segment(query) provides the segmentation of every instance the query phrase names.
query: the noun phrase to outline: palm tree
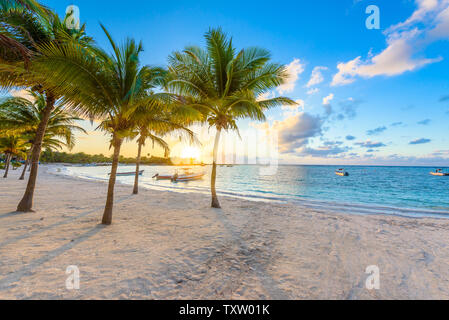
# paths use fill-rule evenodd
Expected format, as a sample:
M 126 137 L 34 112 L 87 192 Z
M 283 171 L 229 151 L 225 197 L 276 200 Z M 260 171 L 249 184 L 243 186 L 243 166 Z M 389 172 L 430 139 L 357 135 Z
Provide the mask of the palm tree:
M 26 141 L 19 136 L 9 135 L 10 136 L 0 137 L 0 151 L 6 155 L 6 159 L 5 172 L 3 178 L 8 178 L 9 167 L 13 156 L 25 157 Z
M 16 39 L 13 30 L 9 30 L 3 24 L 0 30 L 0 57 L 6 61 L 14 61 L 21 60 L 28 66 L 33 55 L 33 51 Z M 0 3 L 0 11 L 5 12 L 12 9 L 17 9 L 26 10 L 35 14 L 43 16 L 49 13 L 49 9 L 34 0 L 2 0 Z
M 84 27 L 80 30 L 68 29 L 65 23 L 54 13 L 49 10 L 29 10 L 37 7 L 31 6 L 35 1 L 6 1 L 6 5 L 0 7 L 0 33 L 25 47 L 29 53 L 30 59 L 25 59 L 21 57 L 13 59 L 18 56 L 12 51 L 2 50 L 7 57 L 0 65 L 0 85 L 7 89 L 18 87 L 27 87 L 40 93 L 45 93 L 46 99 L 46 104 L 41 122 L 37 128 L 31 155 L 31 171 L 25 193 L 18 206 L 17 211 L 24 212 L 32 211 L 33 197 L 37 176 L 39 159 L 48 121 L 58 97 L 42 75 L 34 67 L 34 61 L 42 55 L 41 47 L 47 45 L 59 46 L 69 42 L 77 42 L 85 46 L 89 45 L 92 39 L 84 35 Z
M 181 140 L 186 139 L 191 143 L 198 143 L 194 133 L 185 126 L 194 122 L 193 121 L 189 121 L 182 117 L 182 114 L 178 114 L 179 110 L 174 109 L 168 110 L 164 108 L 165 104 L 159 105 L 156 101 L 151 107 L 147 106 L 140 107 L 132 114 L 131 118 L 134 123 L 136 136 L 138 135 L 137 144 L 138 142 L 138 152 L 136 160 L 136 170 L 133 194 L 138 195 L 138 190 L 141 156 L 142 148 L 148 139 L 153 143 L 153 149 L 155 144 L 162 148 L 165 152 L 165 157 L 168 157 L 170 150 L 168 143 L 164 141 L 162 137 L 169 135 L 179 135 Z
M 46 106 L 46 100 L 45 95 L 35 93 L 29 90 L 29 94 L 33 101 L 23 98 L 14 97 L 5 99 L 0 102 L 0 132 L 7 132 L 21 135 L 31 145 L 26 154 L 26 159 L 24 168 L 19 180 L 24 180 L 26 170 L 29 164 L 37 129 L 44 116 L 44 110 Z M 55 109 L 52 110 L 42 144 L 43 148 L 61 148 L 64 146 L 71 150 L 74 146 L 75 142 L 74 131 L 79 131 L 87 133 L 83 128 L 74 123 L 83 119 L 74 116 L 60 105 L 56 105 Z M 63 139 L 64 142 L 54 139 Z
M 169 91 L 184 98 L 183 104 L 201 111 L 210 127 L 216 127 L 216 132 L 213 157 L 213 167 L 211 180 L 212 208 L 221 208 L 216 192 L 216 181 L 218 148 L 222 131 L 234 130 L 238 131 L 237 120 L 247 118 L 260 121 L 265 121 L 264 111 L 276 106 L 297 104 L 292 100 L 285 97 L 278 97 L 266 100 L 258 99 L 261 95 L 270 91 L 283 84 L 288 78 L 285 66 L 280 64 L 270 63 L 270 53 L 264 49 L 256 48 L 247 48 L 238 52 L 232 45 L 232 39 L 225 35 L 221 29 L 211 29 L 205 34 L 206 44 L 206 49 L 193 46 L 186 47 L 183 52 L 175 52 L 169 58 L 169 68 L 171 80 L 168 84 Z
M 102 26 L 105 33 L 109 40 L 113 53 L 109 54 L 98 48 L 93 48 L 87 51 L 80 45 L 73 42 L 67 43 L 61 46 L 50 44 L 42 48 L 44 54 L 34 64 L 41 74 L 46 74 L 46 79 L 63 98 L 63 103 L 89 118 L 100 120 L 101 124 L 98 128 L 110 134 L 113 151 L 113 159 L 108 188 L 107 198 L 102 223 L 109 226 L 112 222 L 112 218 L 114 198 L 114 189 L 121 147 L 124 140 L 134 134 L 134 124 L 130 116 L 139 106 L 152 105 L 157 100 L 168 99 L 163 93 L 147 94 L 154 86 L 154 76 L 147 75 L 159 72 L 149 67 L 141 66 L 139 58 L 143 49 L 141 43 L 136 43 L 133 39 L 129 39 L 121 46 L 117 46 L 107 30 Z

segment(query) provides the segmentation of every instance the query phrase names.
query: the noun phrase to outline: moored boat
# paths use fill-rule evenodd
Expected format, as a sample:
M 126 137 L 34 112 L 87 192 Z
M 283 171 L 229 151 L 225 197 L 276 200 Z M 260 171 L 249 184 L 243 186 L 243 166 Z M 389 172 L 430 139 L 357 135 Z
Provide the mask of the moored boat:
M 120 176 L 133 176 L 137 173 L 135 171 L 133 172 L 124 172 L 118 173 L 115 175 Z M 139 170 L 139 174 L 140 176 L 143 175 L 144 171 L 145 170 L 141 170 L 140 172 Z
M 349 176 L 349 173 L 347 172 L 343 169 L 340 169 L 335 172 L 336 175 L 344 177 Z
M 154 176 L 152 177 L 159 181 L 160 180 L 172 180 L 173 176 L 171 175 L 163 175 L 157 174 Z
M 430 172 L 431 175 L 436 176 L 449 176 L 449 173 L 447 173 L 443 172 L 443 169 L 438 169 L 434 172 Z
M 179 175 L 175 174 L 172 179 L 173 182 L 182 182 L 193 181 L 202 179 L 205 175 L 205 173 L 199 173 L 197 174 L 189 174 Z

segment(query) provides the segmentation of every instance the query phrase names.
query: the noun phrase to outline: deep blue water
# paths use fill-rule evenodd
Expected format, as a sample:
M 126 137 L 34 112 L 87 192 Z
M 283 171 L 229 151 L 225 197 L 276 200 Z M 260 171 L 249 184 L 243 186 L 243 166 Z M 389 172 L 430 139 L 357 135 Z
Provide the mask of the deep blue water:
M 449 177 L 435 177 L 428 174 L 436 168 L 414 167 L 368 167 L 356 166 L 344 168 L 350 173 L 350 177 L 340 177 L 335 174 L 336 166 L 279 166 L 275 175 L 265 176 L 261 175 L 259 166 L 218 167 L 217 188 L 220 194 L 249 198 L 253 200 L 302 202 L 301 204 L 317 208 L 332 209 L 354 213 L 374 213 L 401 214 L 409 216 L 440 216 L 449 215 Z M 157 173 L 164 174 L 172 174 L 176 168 L 168 167 L 144 166 L 145 173 L 141 179 L 141 187 L 180 192 L 196 192 L 209 193 L 211 167 L 195 168 L 194 171 L 205 171 L 209 174 L 203 180 L 184 183 L 173 183 L 169 181 L 156 181 L 151 178 Z M 94 179 L 108 179 L 109 167 L 71 167 L 65 169 L 67 174 Z M 134 177 L 117 177 L 121 183 L 133 184 Z M 119 171 L 133 171 L 132 166 L 120 167 Z

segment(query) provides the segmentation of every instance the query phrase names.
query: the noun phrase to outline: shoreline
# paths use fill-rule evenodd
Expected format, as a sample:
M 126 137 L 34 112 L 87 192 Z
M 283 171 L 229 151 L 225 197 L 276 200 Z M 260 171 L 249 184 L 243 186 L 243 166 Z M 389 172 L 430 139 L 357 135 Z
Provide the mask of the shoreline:
M 209 197 L 199 194 L 171 193 L 145 189 L 137 196 L 131 196 L 132 187 L 121 184 L 116 185 L 116 200 L 112 227 L 99 226 L 106 196 L 106 182 L 84 180 L 74 177 L 50 174 L 45 166 L 40 170 L 35 201 L 36 214 L 19 214 L 12 212 L 27 183 L 16 180 L 17 171 L 12 172 L 11 177 L 0 182 L 0 299 L 237 299 L 449 299 L 449 249 L 449 222 L 442 219 L 424 218 L 416 219 L 378 215 L 360 216 L 343 213 L 323 212 L 290 204 L 269 204 L 226 197 L 221 197 L 223 210 L 211 210 Z M 79 265 L 81 276 L 81 289 L 73 292 L 65 288 L 66 268 L 72 265 Z M 372 291 L 365 289 L 366 267 L 378 264 L 380 271 L 381 289 Z
M 263 203 L 280 203 L 291 204 L 302 208 L 306 208 L 316 210 L 323 212 L 330 212 L 354 215 L 376 215 L 395 216 L 416 219 L 428 218 L 443 219 L 449 219 L 449 211 L 440 210 L 428 208 L 413 208 L 379 204 L 348 202 L 337 202 L 334 200 L 330 201 L 309 198 L 293 199 L 285 197 L 250 195 L 246 195 L 242 193 L 224 191 L 217 189 L 217 194 L 221 197 L 225 197 Z M 211 195 L 209 189 L 174 187 L 158 186 L 141 182 L 139 187 L 144 189 L 165 192 L 201 194 L 205 196 Z M 49 172 L 53 174 L 71 177 L 78 179 L 98 181 L 103 182 L 108 181 L 108 178 L 102 179 L 97 177 L 85 176 L 61 172 Z M 119 180 L 116 182 L 126 186 L 132 185 Z M 57 168 L 62 164 L 55 164 L 49 166 Z M 124 165 L 121 167 L 126 167 L 129 165 Z

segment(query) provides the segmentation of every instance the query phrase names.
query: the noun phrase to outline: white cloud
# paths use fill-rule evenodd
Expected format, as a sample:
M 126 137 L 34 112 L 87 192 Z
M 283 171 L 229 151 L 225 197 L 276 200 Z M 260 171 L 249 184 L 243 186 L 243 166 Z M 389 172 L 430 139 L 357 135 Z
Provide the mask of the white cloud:
M 270 91 L 266 92 L 262 94 L 257 97 L 257 101 L 260 101 L 267 100 L 275 98 L 275 96 L 276 96 L 274 92 Z
M 284 111 L 284 116 L 288 117 L 294 115 L 298 112 L 300 108 L 303 110 L 304 110 L 305 106 L 305 101 L 301 99 L 299 99 L 294 102 L 298 103 L 295 105 L 288 105 L 282 106 L 282 110 L 286 111 L 285 113 Z
M 294 91 L 296 83 L 299 78 L 299 75 L 303 73 L 304 71 L 304 65 L 302 64 L 300 59 L 295 59 L 287 66 L 286 70 L 289 76 L 286 82 L 282 85 L 278 87 L 278 91 L 280 94 L 289 93 L 293 91 Z
M 34 97 L 30 94 L 28 90 L 22 89 L 20 90 L 12 90 L 8 93 L 12 96 L 18 98 L 22 98 L 26 99 L 30 101 L 34 101 Z
M 334 75 L 333 80 L 331 85 L 336 86 L 349 84 L 355 81 L 357 77 L 370 78 L 381 75 L 390 76 L 400 75 L 402 73 L 415 70 L 429 64 L 441 61 L 442 57 L 430 58 L 416 58 L 415 56 L 428 45 L 437 40 L 444 38 L 449 38 L 449 0 L 416 0 L 418 8 L 407 20 L 403 22 L 390 27 L 385 33 L 386 36 L 387 48 L 377 55 L 368 54 L 368 58 L 363 61 L 361 56 L 347 62 L 337 64 L 338 73 Z
M 332 92 L 331 94 L 324 98 L 323 99 L 323 105 L 329 105 L 330 103 L 334 98 L 334 94 Z
M 321 118 L 305 112 L 301 112 L 289 117 L 282 121 L 275 121 L 273 125 L 273 129 L 279 132 L 279 143 L 280 151 L 284 153 L 292 153 L 297 149 L 308 144 L 309 138 L 315 137 L 321 135 L 323 122 Z
M 312 72 L 311 77 L 307 85 L 308 88 L 315 86 L 323 82 L 324 80 L 323 73 L 321 72 L 329 69 L 327 67 L 319 66 L 317 67 L 315 67 Z
M 319 91 L 319 89 L 317 88 L 311 88 L 313 89 L 309 89 L 307 92 L 308 95 L 312 95 L 318 93 Z

